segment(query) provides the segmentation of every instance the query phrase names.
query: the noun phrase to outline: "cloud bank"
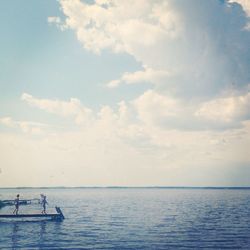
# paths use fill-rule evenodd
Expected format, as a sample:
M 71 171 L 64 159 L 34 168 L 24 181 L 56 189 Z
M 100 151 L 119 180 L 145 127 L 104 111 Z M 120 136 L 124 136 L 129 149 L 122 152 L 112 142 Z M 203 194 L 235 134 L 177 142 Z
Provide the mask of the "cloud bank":
M 250 52 L 250 33 L 243 28 L 247 25 L 248 20 L 240 5 L 229 2 L 215 1 L 202 1 L 192 0 L 185 3 L 179 0 L 157 1 L 96 1 L 92 5 L 78 0 L 70 1 L 60 0 L 63 13 L 66 17 L 64 26 L 75 31 L 78 39 L 85 49 L 98 53 L 108 49 L 116 53 L 128 53 L 141 63 L 143 68 L 141 72 L 133 72 L 124 74 L 120 79 L 115 79 L 108 83 L 108 87 L 115 87 L 123 83 L 150 82 L 158 86 L 161 91 L 170 92 L 175 95 L 191 98 L 213 96 L 232 86 L 242 88 L 250 82 L 249 70 Z
M 78 0 L 71 1 L 61 0 L 60 3 L 66 19 L 60 24 L 75 31 L 77 38 L 84 48 L 98 54 L 105 50 L 110 50 L 115 53 L 128 53 L 141 63 L 142 70 L 134 72 L 126 72 L 118 79 L 114 79 L 107 83 L 108 88 L 116 88 L 123 84 L 152 83 L 152 88 L 144 93 L 129 104 L 135 112 L 139 120 L 145 123 L 158 124 L 165 128 L 188 129 L 226 129 L 240 126 L 243 121 L 249 119 L 249 90 L 250 76 L 249 72 L 250 52 L 250 32 L 244 28 L 249 20 L 247 16 L 249 4 L 245 1 L 203 1 L 193 0 L 186 2 L 177 0 L 159 1 L 144 0 L 140 1 L 97 1 L 90 3 Z
M 249 3 L 242 0 L 228 1 L 212 0 L 208 1 L 192 0 L 188 1 L 178 0 L 140 0 L 136 1 L 108 0 L 85 1 L 75 0 L 59 0 L 64 18 L 48 17 L 49 24 L 53 23 L 63 31 L 71 29 L 84 49 L 101 56 L 104 51 L 117 56 L 124 53 L 131 56 L 141 65 L 141 69 L 131 72 L 124 72 L 118 77 L 102 83 L 112 92 L 124 85 L 143 84 L 147 83 L 147 89 L 136 97 L 128 101 L 121 100 L 113 107 L 101 102 L 98 111 L 84 105 L 84 101 L 74 97 L 66 100 L 37 98 L 30 93 L 23 93 L 21 99 L 31 109 L 49 113 L 72 122 L 72 126 L 61 131 L 51 129 L 43 134 L 42 139 L 38 141 L 32 134 L 32 129 L 22 129 L 25 134 L 18 137 L 0 134 L 1 148 L 5 149 L 5 155 L 24 155 L 26 165 L 31 166 L 34 162 L 40 166 L 36 169 L 42 177 L 49 173 L 53 173 L 54 178 L 46 179 L 49 184 L 59 184 L 63 174 L 67 175 L 66 185 L 132 185 L 250 185 L 250 180 L 246 178 L 235 179 L 233 175 L 239 171 L 239 177 L 250 171 L 249 166 L 250 160 L 248 150 L 250 146 L 250 75 L 249 71 L 250 59 Z M 25 123 L 30 128 L 40 127 L 34 122 L 17 121 L 13 118 L 3 117 L 0 121 L 5 127 L 20 128 Z M 14 171 L 16 162 L 6 159 L 7 165 Z M 32 162 L 27 153 L 31 152 L 35 156 Z M 26 170 L 33 171 L 30 166 Z

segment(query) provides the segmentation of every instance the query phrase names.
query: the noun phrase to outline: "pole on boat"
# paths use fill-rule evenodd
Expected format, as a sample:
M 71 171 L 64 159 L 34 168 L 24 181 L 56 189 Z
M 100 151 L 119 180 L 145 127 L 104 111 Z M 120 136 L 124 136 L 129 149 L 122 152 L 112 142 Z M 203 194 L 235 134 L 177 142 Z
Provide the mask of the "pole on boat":
M 63 219 L 61 220 L 65 219 L 65 218 L 59 206 L 58 208 L 57 205 L 55 208 L 57 212 L 60 216 L 60 219 Z

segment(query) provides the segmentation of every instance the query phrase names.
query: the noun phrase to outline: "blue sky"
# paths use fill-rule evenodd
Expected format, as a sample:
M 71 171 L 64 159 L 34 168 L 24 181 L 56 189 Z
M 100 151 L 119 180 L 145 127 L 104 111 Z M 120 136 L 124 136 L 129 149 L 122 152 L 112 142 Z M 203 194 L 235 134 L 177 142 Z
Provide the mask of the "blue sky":
M 201 2 L 197 0 L 185 1 L 118 1 L 99 0 L 91 2 L 78 0 L 70 1 L 32 0 L 22 1 L 2 1 L 1 6 L 4 11 L 0 17 L 0 26 L 2 33 L 0 44 L 1 57 L 0 92 L 0 149 L 3 155 L 1 162 L 0 186 L 53 186 L 57 185 L 80 186 L 124 185 L 140 186 L 144 185 L 239 186 L 250 186 L 250 179 L 246 177 L 250 170 L 247 149 L 250 145 L 250 93 L 250 76 L 249 72 L 250 52 L 250 6 L 247 1 L 239 0 L 224 1 L 212 0 Z M 29 177 L 23 176 L 22 172 L 29 172 Z
M 26 1 L 25 4 L 20 1 L 5 1 L 2 8 L 6 10 L 1 17 L 1 28 L 3 35 L 1 41 L 1 63 L 3 72 L 1 75 L 1 102 L 5 102 L 1 106 L 6 115 L 10 112 L 6 107 L 8 104 L 15 105 L 18 98 L 22 92 L 30 92 L 37 96 L 48 98 L 52 98 L 67 99 L 73 96 L 77 96 L 87 105 L 97 108 L 101 103 L 114 104 L 122 98 L 124 98 L 124 91 L 129 98 L 134 97 L 139 92 L 141 88 L 134 88 L 135 93 L 125 89 L 111 92 L 106 90 L 103 83 L 109 81 L 114 77 L 118 77 L 124 71 L 130 71 L 141 67 L 131 56 L 125 55 L 113 56 L 108 51 L 99 56 L 84 50 L 75 37 L 73 32 L 69 30 L 62 32 L 53 25 L 49 24 L 47 20 L 48 16 L 62 16 L 59 3 L 56 1 Z

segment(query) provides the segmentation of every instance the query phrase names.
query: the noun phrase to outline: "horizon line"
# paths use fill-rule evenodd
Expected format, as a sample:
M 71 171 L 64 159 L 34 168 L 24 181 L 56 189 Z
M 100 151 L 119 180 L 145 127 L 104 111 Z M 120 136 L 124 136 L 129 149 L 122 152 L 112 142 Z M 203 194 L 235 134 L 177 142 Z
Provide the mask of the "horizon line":
M 120 189 L 124 188 L 124 189 L 128 188 L 141 189 L 148 189 L 152 188 L 159 189 L 250 189 L 250 186 L 36 186 L 19 186 L 17 187 L 0 187 L 0 189 L 86 189 L 96 188 L 105 189 L 116 189 L 114 188 Z

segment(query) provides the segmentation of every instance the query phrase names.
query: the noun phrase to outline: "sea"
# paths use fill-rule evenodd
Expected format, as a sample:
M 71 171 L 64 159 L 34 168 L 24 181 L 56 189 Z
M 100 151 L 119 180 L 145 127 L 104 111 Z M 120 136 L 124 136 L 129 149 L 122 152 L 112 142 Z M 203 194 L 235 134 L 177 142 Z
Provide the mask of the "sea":
M 0 219 L 0 249 L 107 249 L 129 250 L 134 249 L 234 249 L 250 249 L 250 189 L 224 188 L 128 188 L 111 187 L 113 188 L 34 188 L 0 189 L 0 200 L 9 199 L 14 199 L 16 195 L 20 193 L 20 199 L 28 199 L 39 198 L 41 194 L 46 194 L 48 203 L 48 212 L 55 212 L 54 206 L 59 206 L 64 213 L 65 219 L 61 222 L 47 220 L 27 219 L 16 220 L 12 219 Z M 41 205 L 36 203 L 32 205 L 20 206 L 20 213 L 41 213 Z M 10 206 L 0 209 L 0 214 L 12 213 L 14 208 Z

